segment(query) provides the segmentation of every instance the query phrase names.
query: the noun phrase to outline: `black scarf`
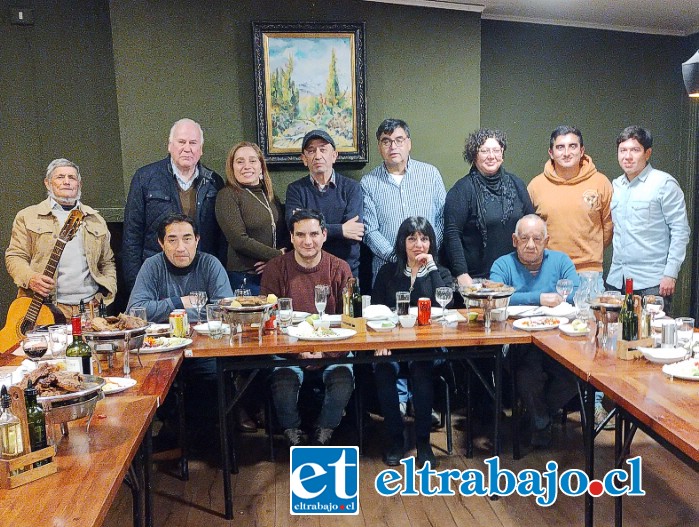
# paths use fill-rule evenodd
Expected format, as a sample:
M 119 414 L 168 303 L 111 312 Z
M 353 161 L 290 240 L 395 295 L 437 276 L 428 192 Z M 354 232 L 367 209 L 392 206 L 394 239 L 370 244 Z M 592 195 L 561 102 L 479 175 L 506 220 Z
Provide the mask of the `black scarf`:
M 477 225 L 482 237 L 484 248 L 487 244 L 487 229 L 485 217 L 485 212 L 489 202 L 493 202 L 498 201 L 502 204 L 503 214 L 501 221 L 503 225 L 508 221 L 514 209 L 514 204 L 517 193 L 514 184 L 510 175 L 505 172 L 502 166 L 494 176 L 483 176 L 474 164 L 471 168 L 470 175 L 473 177 L 473 181 L 476 192 L 476 201 L 477 205 L 476 209 Z

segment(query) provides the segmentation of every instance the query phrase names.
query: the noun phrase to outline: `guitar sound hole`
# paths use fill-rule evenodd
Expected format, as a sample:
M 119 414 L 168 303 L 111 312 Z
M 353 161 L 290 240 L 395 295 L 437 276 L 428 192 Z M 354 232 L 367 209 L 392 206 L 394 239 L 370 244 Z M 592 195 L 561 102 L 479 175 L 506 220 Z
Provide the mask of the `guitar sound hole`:
M 23 336 L 26 336 L 27 333 L 33 330 L 35 326 L 31 322 L 24 320 L 21 325 L 20 327 L 20 331 Z

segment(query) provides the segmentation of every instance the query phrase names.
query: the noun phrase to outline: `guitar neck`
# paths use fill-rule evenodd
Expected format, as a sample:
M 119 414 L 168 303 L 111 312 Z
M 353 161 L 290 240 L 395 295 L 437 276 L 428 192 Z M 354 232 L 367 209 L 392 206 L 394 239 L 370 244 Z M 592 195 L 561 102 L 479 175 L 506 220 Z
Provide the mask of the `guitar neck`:
M 42 275 L 53 278 L 59 261 L 63 251 L 68 241 L 59 238 L 54 246 L 48 262 Z M 46 297 L 34 292 L 32 296 L 32 300 L 24 320 L 33 327 L 35 324 L 42 305 Z

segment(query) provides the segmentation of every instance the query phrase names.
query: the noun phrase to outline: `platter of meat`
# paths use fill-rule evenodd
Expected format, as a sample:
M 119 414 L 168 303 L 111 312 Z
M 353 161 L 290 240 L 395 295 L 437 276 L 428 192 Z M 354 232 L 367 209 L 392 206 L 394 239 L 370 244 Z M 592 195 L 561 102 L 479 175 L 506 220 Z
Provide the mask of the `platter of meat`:
M 149 325 L 146 321 L 138 317 L 135 317 L 122 313 L 117 316 L 101 317 L 94 317 L 91 321 L 90 329 L 83 330 L 85 335 L 93 335 L 101 337 L 124 337 L 126 330 L 130 330 L 133 336 L 140 334 L 144 334 Z
M 38 392 L 37 400 L 41 403 L 54 403 L 64 401 L 77 401 L 100 391 L 105 382 L 103 378 L 92 375 L 85 375 L 75 372 L 67 371 L 55 364 L 41 363 L 35 370 L 25 375 L 18 385 L 24 391 L 30 379 Z

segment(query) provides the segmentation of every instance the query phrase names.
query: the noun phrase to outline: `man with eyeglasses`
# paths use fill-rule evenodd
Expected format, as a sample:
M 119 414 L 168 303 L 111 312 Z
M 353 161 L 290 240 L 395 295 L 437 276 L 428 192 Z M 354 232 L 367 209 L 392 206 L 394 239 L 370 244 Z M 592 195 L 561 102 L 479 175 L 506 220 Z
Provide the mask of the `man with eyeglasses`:
M 571 301 L 580 281 L 572 261 L 564 252 L 546 249 L 549 239 L 546 223 L 537 214 L 523 216 L 518 222 L 512 240 L 515 251 L 496 259 L 491 269 L 490 279 L 515 287 L 515 291 L 510 300 L 514 305 L 539 305 L 553 307 L 566 300 Z M 529 414 L 532 428 L 531 445 L 536 448 L 545 448 L 551 443 L 551 416 L 557 412 L 578 393 L 574 375 L 533 345 L 522 345 L 513 350 L 516 355 L 515 375 L 518 391 Z M 567 299 L 562 298 L 556 291 L 556 284 L 559 279 L 571 279 L 574 287 Z
M 390 118 L 383 121 L 379 126 L 376 133 L 379 152 L 384 162 L 365 175 L 361 180 L 364 208 L 364 218 L 366 231 L 364 241 L 373 254 L 372 275 L 374 280 L 380 268 L 390 261 L 398 228 L 405 219 L 412 216 L 420 216 L 426 218 L 434 228 L 438 244 L 441 245 L 444 225 L 443 214 L 446 191 L 439 169 L 429 164 L 410 158 L 411 144 L 409 125 L 404 120 Z
M 544 167 L 544 171 L 533 179 L 527 187 L 537 214 L 546 222 L 550 238 L 549 247 L 567 254 L 572 260 L 578 272 L 598 272 L 601 278 L 604 250 L 612 242 L 612 222 L 611 213 L 612 185 L 608 178 L 597 169 L 590 156 L 585 153 L 582 133 L 575 126 L 560 125 L 552 132 L 550 139 L 549 158 Z
M 641 295 L 661 295 L 664 299 L 665 312 L 669 313 L 679 271 L 686 255 L 686 249 L 690 233 L 683 191 L 676 179 L 669 174 L 653 168 L 649 162 L 653 141 L 649 130 L 636 126 L 628 126 L 617 136 L 618 161 L 624 173 L 613 181 L 612 217 L 614 224 L 613 255 L 607 283 L 620 291 L 626 278 L 634 279 L 634 293 Z
M 102 299 L 106 305 L 112 303 L 117 288 L 115 260 L 110 245 L 110 234 L 105 221 L 99 212 L 81 202 L 82 181 L 78 165 L 67 159 L 60 158 L 52 161 L 47 168 L 44 182 L 49 197 L 41 203 L 23 209 L 16 215 L 12 229 L 10 243 L 5 253 L 5 261 L 8 272 L 18 287 L 18 297 L 29 297 L 35 293 L 42 297 L 54 297 L 55 304 L 66 318 L 78 313 L 81 300 L 96 307 Z M 43 274 L 57 244 L 59 234 L 70 213 L 75 209 L 80 210 L 84 215 L 81 226 L 75 236 L 64 246 L 53 275 Z
M 285 208 L 285 213 L 287 224 L 296 210 L 309 209 L 321 212 L 325 219 L 327 231 L 327 240 L 323 248 L 327 252 L 347 262 L 354 276 L 358 276 L 359 268 L 360 243 L 364 235 L 362 197 L 359 183 L 336 172 L 333 167 L 338 155 L 334 140 L 325 130 L 316 129 L 306 133 L 302 141 L 301 159 L 309 171 L 309 177 L 304 177 L 292 183 L 287 187 Z

